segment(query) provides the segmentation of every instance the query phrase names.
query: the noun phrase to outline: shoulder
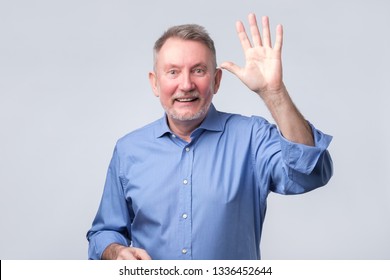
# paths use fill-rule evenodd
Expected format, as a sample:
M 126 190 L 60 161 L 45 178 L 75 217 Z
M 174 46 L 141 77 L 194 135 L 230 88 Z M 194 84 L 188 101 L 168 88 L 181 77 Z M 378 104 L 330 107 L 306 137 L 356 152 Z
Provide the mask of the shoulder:
M 161 130 L 162 123 L 162 119 L 159 119 L 155 121 L 132 131 L 119 138 L 116 144 L 117 148 L 118 149 L 125 148 L 131 146 L 135 146 L 139 143 L 145 142 L 149 142 L 157 137 L 156 132 L 157 134 L 159 130 Z
M 225 121 L 225 129 L 250 129 L 250 130 L 262 128 L 266 128 L 270 126 L 272 127 L 273 125 L 269 123 L 266 119 L 260 116 L 256 116 L 254 115 L 250 116 L 240 115 L 242 114 L 230 113 L 222 112 L 218 111 L 220 117 L 224 119 Z
M 227 138 L 232 143 L 236 143 L 240 145 L 248 145 L 255 148 L 265 144 L 274 143 L 279 143 L 280 134 L 276 125 L 270 122 L 266 119 L 260 116 L 246 116 L 238 114 L 222 113 L 226 119 L 223 130 L 223 137 Z

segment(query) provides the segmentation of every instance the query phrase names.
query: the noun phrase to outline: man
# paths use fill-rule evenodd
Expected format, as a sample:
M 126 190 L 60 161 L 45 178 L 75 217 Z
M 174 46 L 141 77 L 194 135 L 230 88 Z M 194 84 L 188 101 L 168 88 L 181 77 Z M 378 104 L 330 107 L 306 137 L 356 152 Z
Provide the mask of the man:
M 249 39 L 242 23 L 238 21 L 236 27 L 246 58 L 246 64 L 243 69 L 232 63 L 223 63 L 220 67 L 233 73 L 250 89 L 260 96 L 272 114 L 277 126 L 270 124 L 261 117 L 246 117 L 217 111 L 212 104 L 212 96 L 218 92 L 223 70 L 217 68 L 215 51 L 213 42 L 204 29 L 197 25 L 184 25 L 172 27 L 154 44 L 154 71 L 148 74 L 154 94 L 158 97 L 165 111 L 164 117 L 123 137 L 117 142 L 108 172 L 102 200 L 91 229 L 88 233 L 90 259 L 261 259 L 259 246 L 266 209 L 266 198 L 271 191 L 283 194 L 296 194 L 306 192 L 326 184 L 332 175 L 332 162 L 327 149 L 332 137 L 317 130 L 303 118 L 291 100 L 282 80 L 281 54 L 283 34 L 282 25 L 277 25 L 275 43 L 271 45 L 268 17 L 262 17 L 263 32 L 261 38 L 255 15 L 248 16 L 253 44 Z

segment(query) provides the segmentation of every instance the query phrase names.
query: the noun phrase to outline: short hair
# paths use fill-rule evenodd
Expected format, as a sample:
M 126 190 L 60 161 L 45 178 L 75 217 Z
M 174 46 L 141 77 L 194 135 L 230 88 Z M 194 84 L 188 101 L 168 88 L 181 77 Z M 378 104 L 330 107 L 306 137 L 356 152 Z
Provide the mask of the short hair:
M 213 63 L 215 68 L 217 67 L 216 56 L 216 50 L 214 44 L 214 42 L 204 27 L 196 24 L 185 24 L 183 25 L 179 25 L 171 27 L 163 33 L 159 39 L 155 42 L 154 47 L 154 68 L 156 65 L 157 55 L 167 40 L 171 38 L 178 38 L 184 40 L 188 40 L 200 42 L 204 45 L 211 51 Z

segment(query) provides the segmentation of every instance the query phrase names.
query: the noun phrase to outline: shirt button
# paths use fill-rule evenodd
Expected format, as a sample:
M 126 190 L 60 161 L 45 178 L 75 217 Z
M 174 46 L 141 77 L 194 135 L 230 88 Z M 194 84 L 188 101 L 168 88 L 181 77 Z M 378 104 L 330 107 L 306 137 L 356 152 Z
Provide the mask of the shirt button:
M 174 134 L 171 135 L 173 136 L 171 137 L 176 138 L 176 135 Z
M 186 152 L 189 152 L 191 150 L 189 149 L 191 148 L 187 147 L 185 148 Z
M 184 219 L 185 219 L 189 216 L 187 214 L 183 214 L 182 217 Z
M 187 250 L 186 249 L 182 249 L 182 254 L 186 254 L 187 252 Z
M 188 180 L 184 179 L 183 182 L 183 184 L 186 184 L 184 185 L 188 184 Z

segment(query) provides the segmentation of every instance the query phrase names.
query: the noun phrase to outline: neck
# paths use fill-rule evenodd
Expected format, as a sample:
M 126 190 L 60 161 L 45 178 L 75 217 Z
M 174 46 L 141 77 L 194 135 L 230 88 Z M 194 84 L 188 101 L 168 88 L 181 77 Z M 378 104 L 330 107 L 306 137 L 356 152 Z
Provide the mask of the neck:
M 172 132 L 179 136 L 182 139 L 188 142 L 192 141 L 191 140 L 190 136 L 193 131 L 198 127 L 199 127 L 202 122 L 205 118 L 200 119 L 185 121 L 178 120 L 174 119 L 168 117 L 168 124 Z

